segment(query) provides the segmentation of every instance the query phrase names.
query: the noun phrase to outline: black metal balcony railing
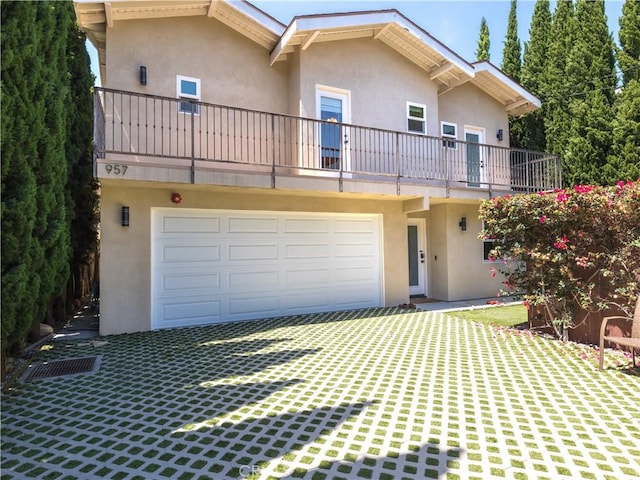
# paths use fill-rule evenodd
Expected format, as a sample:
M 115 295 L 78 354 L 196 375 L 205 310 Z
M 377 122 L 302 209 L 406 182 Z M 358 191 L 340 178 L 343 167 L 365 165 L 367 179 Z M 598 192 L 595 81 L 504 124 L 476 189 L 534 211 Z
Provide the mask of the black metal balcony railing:
M 238 164 L 270 170 L 274 179 L 277 171 L 284 168 L 301 174 L 313 172 L 320 175 L 395 181 L 399 181 L 454 183 L 464 187 L 525 191 L 549 190 L 561 186 L 561 165 L 557 155 L 373 128 L 196 102 L 101 88 L 95 88 L 95 132 L 94 137 L 97 159 L 113 154 L 147 157 L 152 163 L 171 165 L 175 159 L 190 161 L 193 174 L 198 166 L 227 169 Z

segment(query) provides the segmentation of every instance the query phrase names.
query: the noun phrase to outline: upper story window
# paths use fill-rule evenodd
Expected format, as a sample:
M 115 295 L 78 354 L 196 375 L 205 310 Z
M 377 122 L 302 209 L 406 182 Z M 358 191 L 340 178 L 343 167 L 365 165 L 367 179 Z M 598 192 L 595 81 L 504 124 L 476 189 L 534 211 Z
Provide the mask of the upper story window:
M 442 143 L 443 147 L 453 149 L 457 149 L 457 143 L 455 140 L 457 137 L 457 124 L 448 122 L 441 122 L 441 137 L 443 137 Z
M 413 133 L 426 134 L 426 106 L 422 104 L 407 102 L 407 131 Z
M 201 97 L 201 86 L 200 79 L 178 75 L 177 76 L 177 97 L 181 99 L 187 99 L 199 101 Z M 199 105 L 186 101 L 179 101 L 179 112 L 184 113 L 190 113 L 199 114 L 200 110 Z

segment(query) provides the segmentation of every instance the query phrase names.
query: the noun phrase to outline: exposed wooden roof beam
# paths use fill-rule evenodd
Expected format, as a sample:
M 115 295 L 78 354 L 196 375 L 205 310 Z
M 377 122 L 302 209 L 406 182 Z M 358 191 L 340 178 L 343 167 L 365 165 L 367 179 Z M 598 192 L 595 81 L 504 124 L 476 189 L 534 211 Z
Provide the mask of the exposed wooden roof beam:
M 210 17 L 215 17 L 216 12 L 218 8 L 219 3 L 218 0 L 212 0 L 210 4 L 207 12 L 207 16 Z
M 388 23 L 376 33 L 373 38 L 377 40 L 378 39 L 382 36 L 390 29 L 392 24 L 390 23 Z
M 105 13 L 106 23 L 108 28 L 113 28 L 113 21 L 112 6 L 111 2 L 105 2 L 104 7 L 105 5 Z
M 506 107 L 508 112 L 519 108 L 529 103 L 530 102 L 526 99 L 523 98 L 519 100 L 511 103 L 507 103 Z
M 305 51 L 313 42 L 318 36 L 320 34 L 320 30 L 316 30 L 311 34 L 302 42 L 301 46 L 301 50 Z
M 452 63 L 444 63 L 439 67 L 432 70 L 430 76 L 430 80 L 434 80 L 450 71 L 455 67 Z

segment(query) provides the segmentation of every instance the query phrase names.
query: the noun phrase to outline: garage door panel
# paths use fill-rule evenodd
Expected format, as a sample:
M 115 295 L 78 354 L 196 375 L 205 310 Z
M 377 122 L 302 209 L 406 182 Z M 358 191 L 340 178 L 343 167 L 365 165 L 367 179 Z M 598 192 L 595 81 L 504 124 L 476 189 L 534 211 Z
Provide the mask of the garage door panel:
M 314 244 L 286 244 L 284 250 L 284 258 L 287 260 L 294 259 L 292 260 L 307 259 L 328 259 L 330 256 L 330 246 L 327 244 L 320 244 L 316 243 Z
M 330 223 L 327 219 L 297 218 L 287 218 L 284 223 L 284 234 L 296 234 L 309 235 L 326 233 L 330 233 Z
M 329 268 L 323 267 L 325 268 L 314 266 L 309 266 L 305 268 L 287 269 L 285 275 L 286 285 L 290 287 L 301 286 L 311 286 L 315 285 L 322 286 L 326 285 L 330 281 L 331 277 Z
M 175 216 L 169 215 L 163 217 L 162 222 L 159 223 L 161 233 L 168 234 L 177 233 L 181 235 L 197 233 L 220 233 L 220 221 L 219 217 L 215 216 L 191 215 L 187 216 Z
M 165 264 L 175 263 L 182 264 L 185 262 L 216 262 L 220 260 L 220 248 L 218 244 L 200 245 L 168 245 L 164 244 L 161 249 L 161 261 Z
M 166 328 L 305 313 L 377 306 L 381 305 L 381 264 L 380 217 L 376 215 L 216 211 L 158 208 L 152 212 L 152 328 Z
M 228 260 L 240 262 L 261 261 L 278 260 L 278 245 L 274 243 L 272 244 L 234 244 L 228 245 Z
M 168 303 L 161 303 L 161 307 L 163 319 L 162 327 L 173 327 L 178 326 L 214 323 L 220 320 L 220 301 L 209 299 L 203 299 L 196 297 L 184 297 L 180 302 Z
M 216 272 L 208 272 L 204 273 L 187 273 L 183 274 L 169 273 L 159 273 L 162 280 L 159 284 L 162 287 L 158 294 L 163 295 L 169 295 L 173 294 L 182 295 L 186 292 L 196 293 L 203 294 L 208 293 L 215 294 L 220 287 L 220 275 Z
M 320 311 L 329 309 L 331 304 L 329 296 L 326 292 L 318 292 L 317 290 L 307 291 L 292 292 L 285 295 L 285 307 L 290 315 L 304 311 Z
M 371 234 L 377 231 L 377 222 L 372 219 L 337 219 L 335 222 L 335 233 L 358 234 Z
M 234 216 L 228 218 L 228 233 L 239 233 L 243 234 L 252 233 L 258 234 L 271 233 L 278 233 L 278 217 L 232 217 Z
M 279 310 L 278 297 L 271 295 L 267 296 L 233 297 L 228 300 L 229 315 L 238 319 L 242 319 L 266 317 L 278 315 Z
M 268 285 L 279 285 L 279 270 L 269 270 L 267 271 L 257 271 L 235 272 L 236 271 L 227 272 L 228 278 L 228 286 L 232 288 L 249 289 L 253 290 L 258 289 L 263 289 Z
M 370 243 L 352 243 L 350 244 L 337 244 L 336 246 L 335 253 L 336 257 L 341 257 L 354 258 L 363 257 L 374 258 L 374 245 Z
M 377 270 L 371 265 L 354 266 L 356 265 L 342 268 L 336 268 L 333 277 L 334 281 L 339 282 L 351 283 L 356 282 L 366 282 L 369 284 L 373 285 L 377 284 Z

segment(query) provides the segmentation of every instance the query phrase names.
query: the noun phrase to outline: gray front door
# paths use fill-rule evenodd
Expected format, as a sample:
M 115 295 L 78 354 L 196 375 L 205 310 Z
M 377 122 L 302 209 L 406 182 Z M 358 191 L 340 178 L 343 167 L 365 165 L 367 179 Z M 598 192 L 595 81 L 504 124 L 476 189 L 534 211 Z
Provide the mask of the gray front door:
M 482 174 L 482 169 L 483 167 L 480 152 L 480 147 L 479 143 L 480 139 L 479 135 L 475 133 L 465 132 L 466 149 L 467 169 L 467 182 L 468 186 L 479 187 L 481 182 Z

